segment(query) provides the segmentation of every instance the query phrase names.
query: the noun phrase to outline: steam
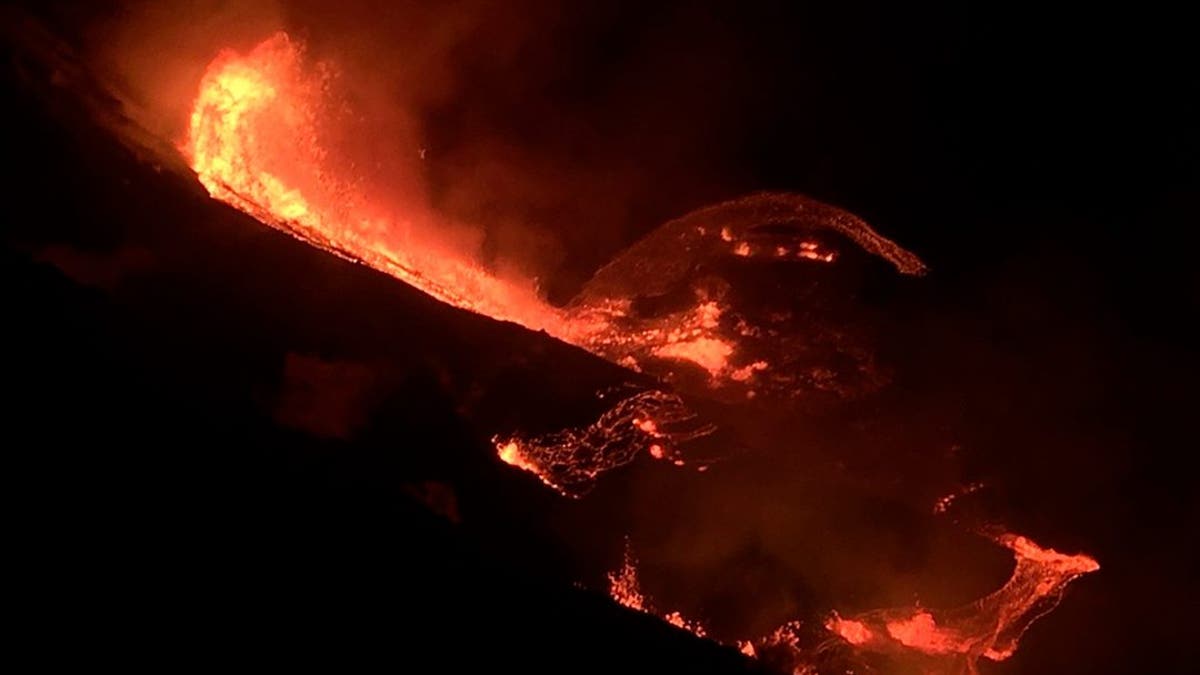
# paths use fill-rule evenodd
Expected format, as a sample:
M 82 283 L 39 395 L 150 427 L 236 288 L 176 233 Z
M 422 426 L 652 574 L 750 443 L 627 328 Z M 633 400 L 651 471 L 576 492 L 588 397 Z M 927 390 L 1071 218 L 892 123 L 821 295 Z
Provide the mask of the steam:
M 207 65 L 223 48 L 243 52 L 280 30 L 306 44 L 312 61 L 337 64 L 336 89 L 351 122 L 335 144 L 376 202 L 389 199 L 411 212 L 419 204 L 436 216 L 436 229 L 500 276 L 536 285 L 554 302 L 565 302 L 596 268 L 653 224 L 743 188 L 719 158 L 738 141 L 741 81 L 723 75 L 735 68 L 746 46 L 703 11 L 681 8 L 637 23 L 644 26 L 631 41 L 609 44 L 614 28 L 640 18 L 613 8 L 532 0 L 509 2 L 482 0 L 428 4 L 350 0 L 334 3 L 313 0 L 191 1 L 166 5 L 148 0 L 129 0 L 89 30 L 86 50 L 132 118 L 156 136 L 181 142 L 195 88 Z

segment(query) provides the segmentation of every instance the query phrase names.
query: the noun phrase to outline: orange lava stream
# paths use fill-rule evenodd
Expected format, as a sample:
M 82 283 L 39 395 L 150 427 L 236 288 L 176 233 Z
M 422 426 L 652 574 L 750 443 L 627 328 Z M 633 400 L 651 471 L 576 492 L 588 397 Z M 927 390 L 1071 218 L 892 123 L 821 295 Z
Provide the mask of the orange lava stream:
M 566 308 L 554 307 L 536 295 L 532 285 L 498 277 L 471 254 L 437 240 L 438 220 L 423 208 L 410 208 L 399 214 L 368 194 L 347 159 L 340 160 L 323 143 L 341 118 L 332 93 L 335 69 L 326 63 L 308 64 L 302 46 L 280 32 L 244 54 L 225 50 L 206 68 L 191 113 L 183 152 L 210 195 L 308 243 L 393 276 L 452 306 L 542 331 L 633 370 L 669 375 L 672 363 L 694 366 L 706 373 L 713 388 L 734 384 L 753 397 L 760 372 L 775 366 L 771 360 L 743 353 L 745 329 L 735 329 L 720 298 L 697 297 L 693 306 L 656 317 L 636 316 L 628 296 L 602 293 L 578 299 Z M 882 237 L 848 213 L 792 195 L 765 195 L 727 203 L 698 214 L 699 219 L 719 216 L 723 210 L 777 217 L 804 212 L 826 219 L 823 225 L 848 237 L 868 251 L 889 260 L 902 274 L 920 274 L 925 268 L 915 256 Z M 709 250 L 757 258 L 832 263 L 837 254 L 816 241 L 748 242 L 743 231 L 689 226 L 671 234 L 675 252 Z M 624 275 L 612 268 L 607 277 Z
M 531 290 L 497 277 L 469 255 L 432 240 L 428 233 L 432 218 L 415 209 L 413 214 L 397 216 L 368 200 L 359 184 L 341 174 L 321 140 L 329 112 L 331 69 L 323 64 L 307 67 L 302 47 L 281 32 L 263 42 L 246 54 L 224 51 L 206 69 L 192 110 L 184 150 L 200 181 L 210 195 L 308 243 L 387 273 L 453 306 L 539 330 L 636 369 L 636 362 L 622 358 L 623 350 L 644 349 L 666 358 L 693 362 L 716 377 L 724 373 L 733 346 L 713 334 L 722 310 L 714 303 L 702 303 L 678 317 L 641 330 L 617 329 L 611 320 L 619 313 L 611 307 L 568 312 L 546 304 Z M 552 444 L 512 438 L 496 445 L 499 459 L 533 474 L 566 495 L 602 471 L 630 460 L 630 452 L 649 447 L 656 457 L 673 456 L 666 436 L 643 429 L 636 448 L 624 447 L 625 434 L 615 442 L 603 437 L 616 427 L 612 414 L 598 421 L 592 433 L 567 431 L 551 437 Z M 555 475 L 552 466 L 563 466 L 572 475 Z M 600 453 L 622 446 L 612 458 Z
M 453 306 L 557 334 L 566 332 L 559 314 L 529 291 L 495 277 L 468 257 L 422 237 L 413 221 L 384 215 L 369 203 L 352 182 L 330 173 L 328 154 L 321 144 L 320 118 L 328 77 L 321 69 L 310 73 L 305 67 L 302 50 L 286 34 L 278 33 L 245 55 L 224 51 L 207 67 L 191 114 L 185 150 L 201 183 L 213 196 L 311 244 L 368 265 L 393 276 Z
M 421 235 L 421 214 L 395 217 L 370 202 L 353 180 L 338 174 L 322 144 L 322 115 L 328 96 L 329 68 L 306 68 L 302 47 L 280 32 L 243 55 L 226 50 L 211 63 L 203 77 L 191 115 L 184 149 L 197 176 L 210 195 L 311 244 L 385 272 L 450 305 L 548 333 L 560 339 L 609 357 L 623 345 L 647 348 L 663 358 L 691 361 L 718 377 L 735 347 L 712 333 L 722 310 L 713 303 L 702 303 L 679 318 L 678 325 L 614 334 L 611 322 L 613 308 L 568 314 L 539 299 L 533 291 L 495 276 L 470 256 Z

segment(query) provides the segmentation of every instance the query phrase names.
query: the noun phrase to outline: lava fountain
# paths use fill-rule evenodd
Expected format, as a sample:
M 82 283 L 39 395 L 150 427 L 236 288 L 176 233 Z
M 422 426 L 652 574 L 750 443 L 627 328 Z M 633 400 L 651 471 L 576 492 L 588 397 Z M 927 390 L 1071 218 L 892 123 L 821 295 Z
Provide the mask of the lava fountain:
M 370 203 L 357 184 L 334 173 L 330 165 L 328 152 L 322 145 L 320 118 L 325 111 L 331 71 L 327 66 L 306 70 L 302 49 L 284 33 L 276 34 L 243 56 L 231 51 L 222 52 L 206 71 L 190 119 L 185 150 L 200 181 L 211 195 L 311 244 L 383 271 L 446 303 L 501 320 L 512 321 L 533 329 L 562 334 L 561 316 L 531 293 L 496 278 L 476 263 L 421 234 L 415 213 L 403 218 L 388 214 Z
M 873 370 L 860 353 L 810 327 L 784 326 L 778 312 L 756 317 L 730 304 L 727 284 L 693 283 L 689 276 L 714 257 L 828 266 L 839 254 L 821 239 L 827 235 L 843 237 L 906 274 L 923 274 L 921 261 L 849 213 L 794 194 L 760 194 L 702 209 L 659 228 L 601 270 L 565 308 L 546 304 L 529 286 L 497 277 L 474 257 L 429 235 L 438 225 L 420 207 L 401 213 L 383 208 L 324 145 L 326 119 L 339 114 L 331 91 L 337 69 L 326 63 L 308 65 L 302 45 L 279 32 L 245 54 L 223 51 L 208 67 L 201 82 L 182 149 L 209 195 L 319 248 L 382 271 L 450 305 L 549 334 L 627 368 L 648 374 L 688 393 L 743 402 L 753 398 L 788 398 L 813 390 L 871 389 L 872 382 L 847 387 L 827 364 L 839 361 L 849 364 L 844 371 L 858 380 Z M 628 399 L 586 429 L 571 429 L 541 437 L 497 436 L 496 451 L 503 461 L 529 471 L 563 494 L 580 494 L 600 472 L 626 463 L 641 448 L 679 463 L 678 443 L 706 434 L 702 424 L 681 433 L 671 429 L 690 416 L 676 395 L 657 392 Z M 666 311 L 642 312 L 638 300 L 682 294 L 682 301 Z
M 830 265 L 839 255 L 828 236 L 846 239 L 906 275 L 924 274 L 923 262 L 849 213 L 797 195 L 761 194 L 703 209 L 662 226 L 598 272 L 573 301 L 560 308 L 543 301 L 529 286 L 498 277 L 476 258 L 430 235 L 431 219 L 420 208 L 399 216 L 370 199 L 369 191 L 338 165 L 322 142 L 334 70 L 329 64 L 308 65 L 301 45 L 280 32 L 245 54 L 224 51 L 210 64 L 201 82 L 182 149 L 209 195 L 316 247 L 382 271 L 449 305 L 544 332 L 632 370 L 647 373 L 682 390 L 729 401 L 794 398 L 808 391 L 842 392 L 872 387 L 870 363 L 838 343 L 816 343 L 811 335 L 782 326 L 776 313 L 757 318 L 731 304 L 727 284 L 688 282 L 701 261 L 717 256 L 805 265 Z M 973 671 L 978 658 L 1001 660 L 1011 654 L 1027 625 L 1054 607 L 1070 580 L 1099 568 L 1092 558 L 1044 549 L 1023 537 L 1003 533 L 994 539 L 1013 553 L 1016 562 L 1012 578 L 1003 588 L 967 607 L 948 610 L 892 609 L 827 620 L 827 635 L 863 652 L 900 653 L 952 660 L 960 670 Z M 579 496 L 605 471 L 629 463 L 643 448 L 654 458 L 683 463 L 678 446 L 714 430 L 694 417 L 677 394 L 651 389 L 621 399 L 593 425 L 542 436 L 497 436 L 496 449 L 501 460 L 531 473 L 564 495 Z M 627 556 L 624 568 L 610 577 L 612 595 L 619 603 L 641 611 L 654 611 L 638 584 L 633 559 Z M 747 655 L 787 646 L 800 653 L 791 623 L 768 636 L 737 644 Z M 846 378 L 811 364 L 832 355 L 850 363 L 846 370 L 863 381 L 846 386 Z M 635 295 L 683 298 L 666 308 L 647 312 L 636 307 Z M 703 625 L 673 612 L 660 615 L 674 625 L 704 636 Z
M 785 365 L 747 344 L 770 327 L 750 325 L 727 305 L 718 289 L 698 289 L 680 308 L 653 316 L 638 315 L 631 306 L 632 294 L 665 292 L 700 260 L 715 253 L 819 265 L 831 263 L 837 255 L 814 238 L 821 232 L 838 233 L 907 274 L 924 273 L 920 259 L 873 231 L 866 223 L 846 212 L 797 195 L 762 194 L 704 209 L 665 225 L 598 272 L 581 294 L 564 309 L 552 306 L 515 282 L 499 278 L 470 256 L 435 241 L 426 234 L 431 225 L 418 210 L 399 216 L 385 212 L 368 198 L 361 186 L 341 173 L 322 142 L 321 116 L 328 113 L 333 66 L 307 66 L 301 46 L 281 32 L 243 55 L 228 50 L 218 56 L 205 72 L 191 116 L 184 151 L 209 194 L 309 243 L 385 272 L 448 304 L 546 333 L 624 366 L 661 376 L 682 362 L 707 374 L 709 388 L 733 387 L 741 392 L 769 393 L 763 383 L 780 380 Z M 761 235 L 762 226 L 789 225 L 791 232 Z

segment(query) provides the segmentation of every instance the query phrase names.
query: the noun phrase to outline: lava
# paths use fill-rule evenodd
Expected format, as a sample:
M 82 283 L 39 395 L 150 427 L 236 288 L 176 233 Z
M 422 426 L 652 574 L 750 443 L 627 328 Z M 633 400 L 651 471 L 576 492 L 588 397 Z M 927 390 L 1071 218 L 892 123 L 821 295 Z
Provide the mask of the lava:
M 651 317 L 639 314 L 632 301 L 635 295 L 660 295 L 694 269 L 699 258 L 716 255 L 787 259 L 796 264 L 830 264 L 837 254 L 812 235 L 831 231 L 889 262 L 904 275 L 924 273 L 920 260 L 846 212 L 798 195 L 765 193 L 703 209 L 661 227 L 597 273 L 581 294 L 564 308 L 549 305 L 528 286 L 497 276 L 472 256 L 435 240 L 428 232 L 438 224 L 420 208 L 398 215 L 369 200 L 350 169 L 342 169 L 324 144 L 326 118 L 338 117 L 333 100 L 337 69 L 327 63 L 308 65 L 302 45 L 279 32 L 245 54 L 223 51 L 206 69 L 193 107 L 183 151 L 209 195 L 311 244 L 387 273 L 450 305 L 547 333 L 626 367 L 660 377 L 669 377 L 680 363 L 702 370 L 711 389 L 730 387 L 750 396 L 774 393 L 771 382 L 793 391 L 805 380 L 787 373 L 788 359 L 764 358 L 745 336 L 773 328 L 751 325 L 710 289 L 698 289 L 689 306 Z M 758 227 L 792 226 L 794 233 L 766 235 Z M 621 284 L 636 283 L 634 292 Z
M 601 270 L 566 307 L 553 307 L 524 285 L 497 276 L 471 255 L 439 241 L 428 233 L 438 228 L 436 219 L 415 206 L 405 214 L 372 202 L 349 166 L 344 168 L 323 143 L 333 122 L 344 123 L 334 96 L 337 69 L 327 63 L 309 64 L 301 44 L 279 32 L 245 54 L 223 51 L 208 67 L 201 81 L 182 149 L 209 195 L 308 243 L 393 276 L 450 305 L 545 332 L 627 368 L 665 380 L 684 391 L 739 400 L 800 396 L 811 391 L 845 393 L 875 387 L 871 359 L 837 335 L 823 339 L 821 330 L 791 331 L 784 313 L 760 318 L 731 306 L 721 285 L 692 284 L 690 277 L 710 256 L 785 259 L 792 264 L 829 264 L 837 254 L 816 236 L 822 232 L 837 233 L 906 274 L 922 274 L 925 268 L 917 257 L 881 236 L 854 215 L 797 195 L 765 193 L 703 209 L 664 225 Z M 677 437 L 646 434 L 631 439 L 617 420 L 654 397 L 644 397 L 606 415 L 588 427 L 530 438 L 508 438 L 496 446 L 499 459 L 532 473 L 563 493 L 576 494 L 604 470 L 627 463 L 638 450 L 649 448 L 653 456 L 679 462 Z M 691 299 L 669 312 L 644 313 L 638 302 L 676 293 L 681 286 Z M 672 399 L 675 420 L 686 416 L 676 395 L 661 393 L 652 405 Z M 815 361 L 847 363 L 840 374 Z M 688 371 L 701 373 L 700 379 L 684 376 Z
M 498 277 L 475 257 L 429 235 L 437 221 L 419 207 L 401 214 L 372 202 L 351 171 L 343 170 L 324 145 L 337 70 L 328 64 L 310 64 L 301 45 L 281 32 L 244 54 L 225 50 L 209 65 L 200 84 L 182 150 L 208 194 L 296 238 L 392 276 L 449 305 L 547 333 L 629 369 L 664 379 L 680 389 L 739 400 L 795 398 L 816 391 L 841 396 L 878 386 L 869 356 L 839 335 L 795 328 L 786 312 L 748 313 L 731 301 L 730 283 L 711 275 L 712 260 L 828 267 L 841 257 L 839 238 L 886 262 L 903 275 L 923 275 L 925 267 L 918 257 L 882 236 L 852 214 L 798 195 L 769 193 L 748 196 L 692 212 L 655 230 L 598 272 L 566 307 L 551 306 L 526 285 Z M 892 609 L 828 619 L 826 629 L 857 650 L 952 659 L 970 672 L 979 658 L 1002 660 L 1012 654 L 1025 628 L 1056 605 L 1070 581 L 1099 567 L 1092 558 L 1043 549 L 1024 537 L 1005 534 L 995 540 L 1012 551 L 1016 562 L 1012 578 L 1001 589 L 966 607 L 948 610 Z M 677 394 L 650 389 L 623 397 L 592 424 L 539 435 L 516 434 L 493 439 L 500 460 L 530 473 L 562 494 L 578 498 L 606 471 L 629 464 L 643 448 L 654 458 L 683 464 L 679 445 L 715 431 L 697 419 Z M 610 594 L 624 606 L 655 613 L 639 586 L 633 560 L 628 554 L 621 571 L 610 576 Z M 798 622 L 788 623 L 766 637 L 736 643 L 748 655 L 785 647 L 799 653 Z M 702 624 L 671 611 L 658 617 L 704 637 Z M 849 363 L 840 374 L 825 363 Z M 808 672 L 799 657 L 796 672 Z
M 371 206 L 352 178 L 338 175 L 322 142 L 321 117 L 326 111 L 333 68 L 325 64 L 307 69 L 302 48 L 284 33 L 278 33 L 244 55 L 223 51 L 206 70 L 192 111 L 184 149 L 197 176 L 210 195 L 311 244 L 368 265 L 393 276 L 448 304 L 534 329 L 563 333 L 558 314 L 529 291 L 491 275 L 477 262 L 421 234 L 417 211 L 405 217 L 387 216 L 381 207 Z
M 679 450 L 680 444 L 712 433 L 716 428 L 699 420 L 677 395 L 649 389 L 621 399 L 592 424 L 581 428 L 570 428 L 542 435 L 497 436 L 493 439 L 499 457 L 505 462 L 534 474 L 544 483 L 564 496 L 579 497 L 587 492 L 601 474 L 632 462 L 642 448 L 648 449 L 652 457 L 683 465 Z
M 846 618 L 832 616 L 826 624 L 828 629 L 859 649 L 882 653 L 917 653 L 932 657 L 940 657 L 957 664 L 966 672 L 975 672 L 975 663 L 980 657 L 995 661 L 1005 660 L 1015 652 L 1019 639 L 1034 621 L 1050 611 L 1059 603 L 1068 584 L 1080 576 L 1098 570 L 1100 565 L 1091 557 L 1081 554 L 1070 555 L 1041 547 L 1024 536 L 1005 533 L 995 537 L 995 541 L 1012 552 L 1016 563 L 1011 577 L 1000 589 L 966 606 L 944 610 L 935 610 L 917 607 L 877 610 Z
M 622 568 L 608 575 L 609 585 L 609 595 L 617 604 L 641 612 L 657 616 L 668 623 L 702 638 L 707 637 L 707 631 L 702 623 L 685 617 L 678 611 L 659 613 L 641 590 L 637 570 L 636 562 L 627 543 Z
M 947 673 L 976 673 L 978 658 L 1002 662 L 1013 654 L 1022 635 L 1034 621 L 1054 609 L 1070 581 L 1100 568 L 1095 559 L 1083 554 L 1069 555 L 1041 547 L 1026 537 L 1003 532 L 994 537 L 996 542 L 1012 551 L 1016 562 L 1011 577 L 1000 589 L 963 607 L 940 611 L 916 607 L 876 610 L 845 618 L 833 613 L 825 623 L 825 629 L 857 650 L 888 655 L 902 660 L 915 658 L 926 660 L 926 672 Z M 733 646 L 752 658 L 770 652 L 781 655 L 793 672 L 815 672 L 809 654 L 818 650 L 801 642 L 801 621 L 792 620 L 761 637 L 736 640 Z M 620 605 L 655 615 L 665 621 L 706 638 L 702 622 L 684 618 L 679 612 L 659 613 L 641 587 L 628 541 L 621 570 L 609 574 L 609 596 Z
M 832 316 L 800 300 L 833 281 L 839 252 L 858 250 L 883 260 L 902 275 L 922 275 L 926 270 L 919 258 L 873 231 L 865 222 L 844 211 L 796 194 L 760 193 L 699 209 L 660 226 L 595 273 L 566 308 L 573 327 L 587 326 L 571 335 L 572 342 L 612 361 L 655 376 L 684 391 L 728 402 L 783 401 L 826 396 L 852 398 L 878 389 L 886 379 L 875 366 L 868 350 L 848 336 Z M 779 294 L 773 285 L 757 286 L 753 280 L 782 270 L 807 271 L 806 292 L 796 288 Z

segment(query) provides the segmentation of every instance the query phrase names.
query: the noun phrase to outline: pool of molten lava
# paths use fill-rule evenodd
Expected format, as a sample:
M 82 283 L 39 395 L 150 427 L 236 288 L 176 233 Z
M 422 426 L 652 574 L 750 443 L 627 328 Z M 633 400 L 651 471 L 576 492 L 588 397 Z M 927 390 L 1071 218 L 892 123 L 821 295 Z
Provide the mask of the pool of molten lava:
M 653 458 L 686 465 L 680 445 L 713 432 L 671 389 L 728 402 L 784 401 L 816 393 L 843 397 L 884 384 L 867 353 L 840 334 L 805 329 L 808 318 L 780 307 L 757 311 L 742 303 L 732 276 L 713 272 L 743 264 L 821 266 L 837 264 L 847 244 L 908 276 L 925 273 L 921 261 L 849 213 L 797 195 L 761 194 L 703 209 L 663 225 L 598 272 L 573 301 L 559 308 L 538 297 L 531 284 L 497 276 L 473 253 L 437 237 L 438 220 L 425 209 L 380 205 L 326 143 L 335 67 L 309 63 L 300 44 L 281 32 L 244 54 L 224 51 L 211 64 L 201 80 L 182 149 L 203 186 L 214 197 L 315 246 L 384 272 L 450 305 L 543 332 L 668 385 L 623 396 L 592 424 L 544 435 L 502 434 L 494 439 L 498 457 L 568 496 L 582 496 L 604 472 L 631 462 L 643 450 Z M 945 669 L 974 670 L 976 659 L 1002 660 L 1012 654 L 1024 629 L 1058 602 L 1070 581 L 1099 567 L 1089 556 L 1061 554 L 1017 535 L 1001 534 L 992 538 L 1012 553 L 1016 564 L 1005 586 L 967 606 L 947 609 L 908 607 L 829 617 L 826 634 L 862 652 L 911 653 L 952 664 Z M 655 614 L 679 627 L 705 637 L 703 622 L 656 609 L 640 588 L 632 555 L 610 579 L 612 598 L 630 608 Z M 794 625 L 788 623 L 765 637 L 747 636 L 736 645 L 748 655 L 789 648 L 799 673 L 807 662 Z

